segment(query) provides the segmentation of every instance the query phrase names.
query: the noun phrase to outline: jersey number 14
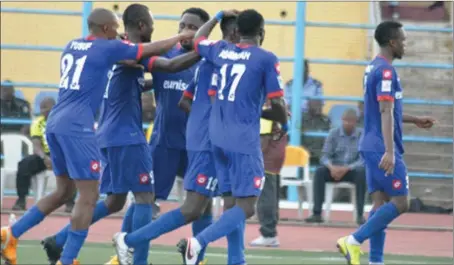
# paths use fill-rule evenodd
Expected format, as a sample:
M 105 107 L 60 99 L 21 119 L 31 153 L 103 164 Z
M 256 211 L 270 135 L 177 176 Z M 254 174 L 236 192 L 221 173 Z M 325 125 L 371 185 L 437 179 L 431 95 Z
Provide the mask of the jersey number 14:
M 74 61 L 74 56 L 71 54 L 66 53 L 62 58 L 61 61 L 61 71 L 62 73 L 59 85 L 60 88 L 68 89 L 68 85 L 70 90 L 79 90 L 80 88 L 79 82 L 84 66 L 87 56 L 84 56 Z M 69 74 L 72 69 L 74 65 L 75 62 L 75 68 L 71 78 L 71 83 L 69 84 L 69 78 L 70 80 Z
M 226 86 L 227 82 L 227 81 L 231 76 L 234 80 L 231 82 L 229 91 L 228 96 L 228 101 L 232 101 L 231 102 L 235 101 L 235 93 L 239 83 L 246 70 L 246 66 L 243 64 L 225 64 L 221 67 L 220 71 L 221 77 L 221 83 L 220 87 L 218 91 L 218 99 L 220 100 L 224 100 L 224 97 L 223 92 Z

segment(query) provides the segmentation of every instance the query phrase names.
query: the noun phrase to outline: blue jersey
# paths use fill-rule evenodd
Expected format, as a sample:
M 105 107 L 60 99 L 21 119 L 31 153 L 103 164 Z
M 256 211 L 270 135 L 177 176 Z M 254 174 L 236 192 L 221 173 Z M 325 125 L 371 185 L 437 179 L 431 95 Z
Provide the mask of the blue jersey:
M 189 85 L 184 93 L 186 97 L 192 98 L 193 101 L 187 125 L 186 134 L 186 149 L 192 151 L 207 151 L 211 150 L 211 143 L 209 137 L 209 119 L 211 111 L 211 106 L 210 91 L 216 91 L 217 87 L 217 75 L 214 71 L 214 65 L 208 62 L 203 58 L 200 65 L 197 69 L 193 80 Z
M 103 103 L 101 107 L 100 116 L 96 133 L 100 148 L 119 146 L 123 146 L 139 144 L 146 144 L 146 139 L 142 127 L 142 112 L 141 95 L 144 88 L 144 73 L 143 69 L 121 65 L 114 65 L 110 73 L 107 86 L 104 95 Z
M 256 46 L 235 45 L 224 41 L 215 42 L 203 39 L 196 40 L 196 51 L 208 61 L 214 64 L 219 70 L 219 86 L 216 99 L 213 105 L 210 120 L 210 136 L 212 144 L 232 152 L 247 154 L 261 154 L 260 133 L 260 119 L 265 98 L 279 97 L 283 96 L 282 78 L 280 76 L 278 59 L 274 54 Z
M 118 40 L 108 40 L 89 37 L 84 39 L 77 39 L 70 41 L 65 48 L 61 58 L 61 76 L 59 86 L 59 91 L 58 102 L 53 108 L 48 118 L 46 130 L 49 133 L 54 133 L 80 137 L 94 137 L 94 129 L 95 115 L 100 106 L 107 82 L 109 71 L 116 62 L 123 60 L 135 60 L 140 58 L 142 54 L 142 46 L 129 43 Z
M 169 73 L 153 71 L 153 62 L 156 57 L 152 57 L 148 65 L 148 69 L 152 73 L 154 93 L 157 105 L 156 116 L 153 126 L 153 130 L 150 143 L 154 145 L 160 145 L 168 148 L 181 149 L 185 149 L 186 143 L 185 138 L 186 126 L 188 115 L 178 107 L 178 103 L 184 91 L 193 78 L 197 64 L 183 71 L 176 73 Z M 170 59 L 180 55 L 186 52 L 179 44 L 162 56 Z
M 394 134 L 394 145 L 396 154 L 403 154 L 404 150 L 402 140 L 403 114 L 402 104 L 403 94 L 402 88 L 400 84 L 400 80 L 394 67 L 385 59 L 381 57 L 376 57 L 366 68 L 364 79 L 364 130 L 362 138 L 360 142 L 360 151 L 369 152 L 385 152 L 385 148 L 381 124 L 381 115 L 379 105 L 379 101 L 387 100 L 394 102 L 394 126 L 393 130 Z

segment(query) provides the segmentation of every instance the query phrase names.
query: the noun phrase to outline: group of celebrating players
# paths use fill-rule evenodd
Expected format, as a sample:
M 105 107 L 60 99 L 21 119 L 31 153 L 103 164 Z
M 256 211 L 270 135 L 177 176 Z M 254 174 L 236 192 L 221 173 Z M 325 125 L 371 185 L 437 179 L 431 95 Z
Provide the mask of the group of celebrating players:
M 278 59 L 273 53 L 260 48 L 265 36 L 264 19 L 256 10 L 221 11 L 211 19 L 202 8 L 190 8 L 183 12 L 179 25 L 178 36 L 150 43 L 154 27 L 152 15 L 146 5 L 130 4 L 123 14 L 125 34 L 118 40 L 118 17 L 107 9 L 94 9 L 87 20 L 91 36 L 70 41 L 62 54 L 59 100 L 49 115 L 46 134 L 58 188 L 41 200 L 13 225 L 1 228 L 2 258 L 9 264 L 17 264 L 16 251 L 19 237 L 65 203 L 77 188 L 80 195 L 68 225 L 55 235 L 44 239 L 42 243 L 51 264 L 78 264 L 77 256 L 87 236 L 89 226 L 103 218 L 122 209 L 125 204 L 128 192 L 132 192 L 135 199 L 125 214 L 121 231 L 113 236 L 116 256 L 108 264 L 147 264 L 150 241 L 192 221 L 193 237 L 181 240 L 177 245 L 185 264 L 203 264 L 206 245 L 226 236 L 228 244 L 228 264 L 245 264 L 244 247 L 245 220 L 254 214 L 255 203 L 263 186 L 264 172 L 259 134 L 261 117 L 280 123 L 283 133 L 287 131 L 287 111 L 284 100 Z M 367 67 L 365 78 L 365 130 L 360 149 L 365 161 L 369 190 L 374 200 L 374 208 L 368 221 L 356 233 L 338 240 L 338 248 L 350 264 L 360 264 L 360 244 L 367 239 L 371 240 L 371 264 L 383 264 L 384 231 L 389 223 L 406 210 L 408 189 L 405 164 L 402 159 L 402 122 L 412 122 L 422 128 L 431 128 L 434 122 L 431 118 L 402 115 L 402 90 L 391 61 L 403 55 L 405 34 L 398 22 L 384 22 L 377 27 L 375 37 L 381 48 L 381 54 Z M 187 196 L 182 206 L 164 214 L 152 223 L 152 204 L 155 199 L 167 199 L 177 175 L 183 176 Z M 157 103 L 157 112 L 150 144 L 146 142 L 142 128 L 141 109 L 141 92 L 153 88 Z M 223 195 L 225 211 L 216 222 L 212 222 L 211 197 Z M 223 40 L 213 41 L 206 39 L 219 22 Z M 100 107 L 99 127 L 94 130 L 95 116 Z M 152 73 L 153 80 L 144 80 L 144 71 Z M 107 194 L 106 200 L 98 202 L 99 192 Z M 262 109 L 265 100 L 269 100 L 271 109 Z

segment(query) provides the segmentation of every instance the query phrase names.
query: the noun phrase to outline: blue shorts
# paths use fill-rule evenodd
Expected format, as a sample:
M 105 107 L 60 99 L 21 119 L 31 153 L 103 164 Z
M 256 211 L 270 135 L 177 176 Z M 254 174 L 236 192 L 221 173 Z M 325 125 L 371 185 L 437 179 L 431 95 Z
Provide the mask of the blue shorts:
M 213 145 L 213 154 L 215 163 L 216 173 L 218 180 L 219 192 L 223 194 L 231 192 L 232 196 L 237 198 L 259 196 L 263 187 L 265 179 L 264 176 L 264 171 L 263 156 L 261 153 L 257 155 L 245 154 L 228 151 Z
M 123 194 L 129 192 L 154 192 L 154 184 L 152 167 L 153 167 L 149 146 L 146 144 L 139 144 L 135 145 L 101 148 L 101 161 L 102 171 L 100 185 L 100 193 L 109 194 Z
M 95 137 L 81 138 L 70 136 L 51 133 L 47 133 L 46 137 L 50 152 L 50 156 L 54 173 L 57 176 L 67 176 L 74 180 L 99 180 L 100 172 L 100 165 L 99 161 L 100 157 L 99 151 Z
M 365 164 L 367 185 L 368 185 L 368 192 L 371 193 L 378 191 L 384 192 L 386 194 L 391 197 L 400 196 L 407 196 L 409 189 L 409 185 L 406 165 L 401 155 L 395 155 L 395 164 L 394 173 L 391 175 L 385 176 L 385 171 L 379 168 L 379 166 L 383 153 L 371 152 L 360 152 L 360 153 L 364 160 Z
M 162 146 L 157 145 L 157 146 L 150 145 L 152 154 L 153 162 L 153 169 L 155 180 L 155 193 L 156 199 L 166 200 L 171 192 L 176 176 L 184 177 L 186 171 L 187 165 L 187 155 L 186 150 L 169 148 Z
M 211 151 L 188 151 L 188 159 L 189 165 L 185 176 L 184 177 L 184 186 L 185 190 L 190 191 L 196 192 L 209 198 L 213 197 L 218 196 L 218 181 L 216 177 L 216 173 L 215 169 L 213 156 Z

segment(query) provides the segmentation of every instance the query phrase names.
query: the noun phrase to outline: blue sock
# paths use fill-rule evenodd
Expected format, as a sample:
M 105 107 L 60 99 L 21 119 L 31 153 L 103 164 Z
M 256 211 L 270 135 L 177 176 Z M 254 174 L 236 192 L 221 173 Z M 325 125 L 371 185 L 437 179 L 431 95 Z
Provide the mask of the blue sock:
M 213 218 L 211 214 L 205 214 L 202 216 L 197 220 L 192 223 L 192 230 L 194 238 L 196 236 L 206 228 L 212 224 Z M 198 256 L 198 260 L 197 260 L 196 264 L 199 264 L 202 260 L 203 262 L 206 249 L 207 248 L 203 248 L 200 252 Z
M 99 201 L 96 206 L 94 210 L 94 213 L 92 219 L 92 224 L 109 215 L 109 210 L 106 205 L 105 201 Z M 69 224 L 66 226 L 55 235 L 56 239 L 56 243 L 58 247 L 63 247 L 67 239 L 69 230 L 71 229 L 71 225 Z
M 239 225 L 241 223 L 245 221 L 246 217 L 243 209 L 237 206 L 235 206 L 230 209 L 224 212 L 219 219 L 219 220 L 208 227 L 198 235 L 195 237 L 200 244 L 202 248 L 205 248 L 208 244 L 217 240 L 224 236 L 226 236 L 233 232 Z
M 45 217 L 45 215 L 39 210 L 37 206 L 34 206 L 28 210 L 18 221 L 13 224 L 11 228 L 12 234 L 15 238 L 19 238 L 21 236 L 30 229 L 32 228 L 41 222 Z
M 135 231 L 151 223 L 152 219 L 152 206 L 149 204 L 136 204 L 135 205 L 132 224 L 132 231 Z M 138 265 L 148 265 L 148 256 L 150 245 L 150 241 L 147 242 L 144 242 L 134 248 L 134 260 L 133 264 Z
M 227 248 L 228 255 L 227 260 L 227 264 L 230 265 L 245 264 L 246 262 L 244 252 L 244 233 L 246 222 L 247 221 L 243 221 L 234 231 L 227 235 L 228 249 Z
M 125 236 L 125 243 L 130 247 L 135 248 L 141 244 L 152 240 L 158 237 L 163 234 L 167 233 L 176 229 L 186 224 L 186 221 L 179 208 L 164 214 L 154 221 L 139 229 Z
M 121 232 L 130 233 L 132 232 L 132 223 L 135 206 L 135 204 L 131 204 L 124 215 L 123 221 L 122 223 Z
M 369 240 L 370 246 L 369 257 L 369 261 L 372 263 L 383 263 L 384 261 L 384 249 L 385 237 L 386 235 L 385 230 L 383 230 L 371 236 Z M 372 210 L 369 214 L 369 218 L 367 219 L 371 219 L 374 214 L 375 214 L 376 210 Z
M 68 234 L 68 238 L 65 244 L 60 260 L 63 265 L 68 265 L 73 264 L 74 259 L 76 259 L 79 253 L 82 246 L 83 245 L 88 233 L 88 229 L 86 230 L 74 230 L 70 229 Z
M 360 243 L 364 243 L 363 242 L 379 232 L 384 230 L 392 221 L 400 215 L 400 214 L 396 206 L 392 202 L 388 202 L 379 208 L 370 219 L 368 219 L 366 223 L 359 228 L 352 236 Z

